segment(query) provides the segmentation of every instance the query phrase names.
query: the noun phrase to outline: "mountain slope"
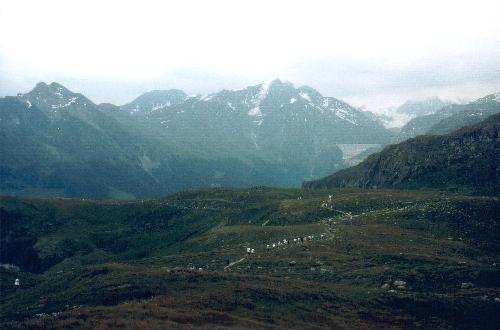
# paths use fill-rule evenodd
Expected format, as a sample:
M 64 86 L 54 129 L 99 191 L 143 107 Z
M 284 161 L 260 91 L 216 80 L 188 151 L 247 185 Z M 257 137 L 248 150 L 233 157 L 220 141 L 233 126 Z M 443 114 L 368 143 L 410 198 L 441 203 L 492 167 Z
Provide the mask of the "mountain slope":
M 479 193 L 496 195 L 500 193 L 500 114 L 496 114 L 476 125 L 466 127 L 447 135 L 439 136 L 420 136 L 395 145 L 390 145 L 379 153 L 370 156 L 357 166 L 343 170 L 323 179 L 304 183 L 304 187 L 309 188 L 354 187 L 374 188 L 383 187 L 403 187 L 418 188 L 423 187 L 447 189 L 463 189 Z

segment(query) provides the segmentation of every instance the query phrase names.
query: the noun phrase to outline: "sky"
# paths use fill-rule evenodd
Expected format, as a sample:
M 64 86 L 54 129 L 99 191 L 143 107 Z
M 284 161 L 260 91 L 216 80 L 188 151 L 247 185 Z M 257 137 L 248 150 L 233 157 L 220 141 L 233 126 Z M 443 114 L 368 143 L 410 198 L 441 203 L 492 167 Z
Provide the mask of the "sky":
M 76 92 L 81 92 L 96 102 L 126 103 L 147 90 L 178 88 L 190 94 L 205 94 L 224 89 L 237 89 L 278 78 L 300 85 L 309 85 L 327 96 L 333 96 L 375 112 L 400 104 L 409 99 L 416 100 L 436 96 L 451 100 L 465 101 L 500 91 L 500 1 L 438 1 L 362 1 L 228 0 L 114 1 L 0 0 L 0 96 L 27 92 L 39 81 L 56 81 Z

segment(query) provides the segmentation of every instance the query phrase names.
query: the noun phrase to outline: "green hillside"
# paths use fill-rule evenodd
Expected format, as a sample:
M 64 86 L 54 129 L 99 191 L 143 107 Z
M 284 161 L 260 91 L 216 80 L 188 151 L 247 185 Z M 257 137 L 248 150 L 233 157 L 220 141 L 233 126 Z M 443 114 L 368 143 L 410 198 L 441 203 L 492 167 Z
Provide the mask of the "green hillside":
M 500 273 L 498 252 L 500 248 L 500 200 L 495 197 L 477 197 L 435 192 L 383 190 L 284 190 L 260 187 L 249 189 L 216 189 L 185 192 L 154 200 L 100 202 L 64 199 L 21 199 L 5 197 L 0 200 L 1 239 L 0 326 L 5 329 L 38 328 L 161 328 L 170 327 L 333 328 L 434 328 L 493 329 L 500 321 Z M 296 243 L 292 239 L 306 236 L 306 242 Z M 246 248 L 256 249 L 249 257 Z M 20 286 L 13 286 L 16 278 L 20 279 Z

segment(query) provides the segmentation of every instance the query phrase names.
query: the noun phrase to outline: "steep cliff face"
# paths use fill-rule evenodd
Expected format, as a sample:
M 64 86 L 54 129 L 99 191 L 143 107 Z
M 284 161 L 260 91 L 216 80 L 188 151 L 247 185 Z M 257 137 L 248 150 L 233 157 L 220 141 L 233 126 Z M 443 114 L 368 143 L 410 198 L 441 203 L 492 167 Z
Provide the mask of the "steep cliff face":
M 387 187 L 456 189 L 486 194 L 500 194 L 500 114 L 496 114 L 476 125 L 465 127 L 447 135 L 435 136 L 420 136 L 398 144 L 388 146 L 382 151 L 369 157 L 357 166 L 343 170 L 320 180 L 305 182 L 303 187 L 315 189 L 339 187 L 357 187 L 370 188 Z

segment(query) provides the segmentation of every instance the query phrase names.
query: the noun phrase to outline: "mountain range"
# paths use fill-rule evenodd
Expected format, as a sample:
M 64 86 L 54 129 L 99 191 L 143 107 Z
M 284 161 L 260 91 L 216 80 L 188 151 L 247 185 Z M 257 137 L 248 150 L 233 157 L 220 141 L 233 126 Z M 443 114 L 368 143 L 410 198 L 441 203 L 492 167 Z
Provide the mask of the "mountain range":
M 370 155 L 395 138 L 375 116 L 333 98 L 323 96 L 311 88 L 275 81 L 235 91 L 224 91 L 204 96 L 189 96 L 180 90 L 152 91 L 123 106 L 97 104 L 57 83 L 40 83 L 28 93 L 0 99 L 0 193 L 30 197 L 0 196 L 0 329 L 120 328 L 155 329 L 171 328 L 354 328 L 497 329 L 500 322 L 500 198 L 500 113 L 494 114 L 499 99 L 496 94 L 454 109 L 447 119 L 431 126 L 439 135 L 420 135 Z M 271 187 L 188 189 L 221 185 L 296 185 L 297 181 L 332 173 L 339 169 L 334 175 L 304 183 L 304 189 Z M 157 198 L 144 198 L 178 190 L 188 190 Z M 366 157 L 364 161 L 350 168 L 342 169 Z M 79 198 L 53 198 L 49 196 L 67 196 Z M 81 198 L 110 199 L 114 200 L 85 200 Z
M 295 87 L 290 83 L 277 80 L 270 83 L 258 85 L 235 91 L 225 90 L 205 96 L 189 96 L 180 90 L 153 91 L 142 95 L 130 103 L 120 107 L 110 104 L 95 104 L 83 95 L 70 91 L 58 83 L 40 83 L 30 92 L 0 99 L 1 152 L 4 156 L 0 161 L 0 190 L 3 194 L 94 198 L 128 198 L 157 196 L 191 188 L 217 186 L 252 186 L 256 185 L 297 186 L 304 180 L 323 176 L 359 161 L 355 157 L 369 150 L 373 151 L 388 143 L 394 136 L 377 119 L 335 98 L 325 97 L 310 87 Z
M 490 115 L 500 112 L 500 93 L 495 93 L 465 104 L 450 104 L 443 107 L 441 109 L 425 115 L 417 117 L 409 121 L 406 125 L 402 127 L 395 141 L 402 141 L 419 135 L 430 134 L 445 134 L 464 126 L 480 122 Z

